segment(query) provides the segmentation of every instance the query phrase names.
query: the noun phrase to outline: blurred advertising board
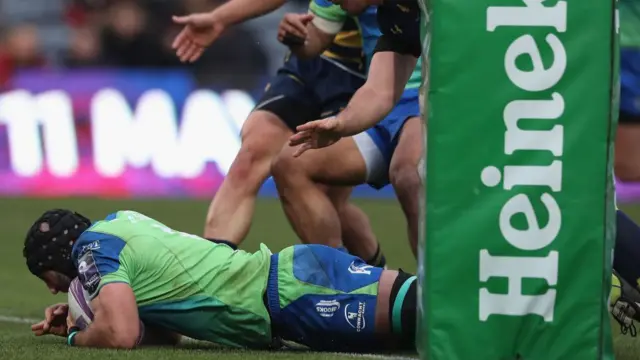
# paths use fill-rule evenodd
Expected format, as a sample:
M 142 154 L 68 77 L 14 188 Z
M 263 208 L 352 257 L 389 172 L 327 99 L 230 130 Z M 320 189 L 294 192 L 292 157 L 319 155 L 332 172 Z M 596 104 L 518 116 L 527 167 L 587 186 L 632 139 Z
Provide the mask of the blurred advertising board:
M 180 71 L 83 70 L 58 72 L 30 71 L 20 72 L 12 79 L 10 88 L 0 94 L 0 195 L 19 196 L 47 196 L 154 197 L 179 197 L 208 198 L 218 189 L 240 147 L 239 133 L 245 119 L 255 104 L 255 99 L 247 92 L 235 90 L 217 91 L 199 88 L 190 74 Z M 362 185 L 354 191 L 354 196 L 369 197 L 393 197 L 393 192 L 389 186 L 379 192 Z M 270 178 L 262 189 L 261 196 L 276 196 L 275 186 Z

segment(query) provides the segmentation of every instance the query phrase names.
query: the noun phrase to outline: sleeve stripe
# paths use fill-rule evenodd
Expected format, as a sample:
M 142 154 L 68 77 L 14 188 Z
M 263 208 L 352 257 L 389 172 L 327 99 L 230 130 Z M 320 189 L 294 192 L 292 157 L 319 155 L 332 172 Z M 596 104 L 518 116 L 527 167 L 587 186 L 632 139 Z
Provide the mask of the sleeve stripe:
M 310 4 L 309 10 L 312 13 L 317 16 L 315 17 L 320 17 L 330 21 L 344 22 L 348 16 L 346 12 L 339 7 L 341 6 L 332 4 L 329 6 L 319 6 L 315 1 Z
M 332 35 L 337 34 L 341 30 L 343 26 L 343 22 L 337 22 L 328 20 L 323 18 L 319 16 L 315 16 L 312 21 L 313 25 L 321 31 L 327 34 L 331 34 Z

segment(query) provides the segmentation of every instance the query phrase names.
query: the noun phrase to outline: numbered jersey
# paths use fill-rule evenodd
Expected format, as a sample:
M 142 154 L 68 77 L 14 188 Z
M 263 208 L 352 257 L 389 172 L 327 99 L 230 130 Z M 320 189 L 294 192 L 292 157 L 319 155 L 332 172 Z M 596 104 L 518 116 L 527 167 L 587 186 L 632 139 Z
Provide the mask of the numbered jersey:
M 264 245 L 254 254 L 233 250 L 224 245 L 219 245 L 193 235 L 175 231 L 155 220 L 133 211 L 119 211 L 96 223 L 82 234 L 74 246 L 72 256 L 78 270 L 80 281 L 93 298 L 98 295 L 103 287 L 112 283 L 126 283 L 133 289 L 138 305 L 140 317 L 144 322 L 194 338 L 239 347 L 267 347 L 271 342 L 270 319 L 263 300 L 268 278 L 271 252 Z

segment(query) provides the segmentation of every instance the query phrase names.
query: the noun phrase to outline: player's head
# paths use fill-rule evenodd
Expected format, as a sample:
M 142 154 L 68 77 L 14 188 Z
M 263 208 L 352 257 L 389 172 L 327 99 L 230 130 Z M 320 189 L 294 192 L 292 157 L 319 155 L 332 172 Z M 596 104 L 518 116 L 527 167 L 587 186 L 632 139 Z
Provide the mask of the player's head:
M 74 265 L 71 254 L 73 246 L 79 237 L 91 224 L 89 219 L 75 212 L 59 209 L 54 209 L 46 212 L 34 222 L 27 234 L 24 246 L 23 253 L 30 271 L 46 283 L 52 293 L 67 292 L 72 279 L 77 276 L 77 270 Z
M 349 14 L 353 15 L 362 13 L 368 6 L 374 5 L 378 5 L 382 4 L 383 0 L 330 0 L 335 4 L 339 4 L 343 10 L 347 11 Z

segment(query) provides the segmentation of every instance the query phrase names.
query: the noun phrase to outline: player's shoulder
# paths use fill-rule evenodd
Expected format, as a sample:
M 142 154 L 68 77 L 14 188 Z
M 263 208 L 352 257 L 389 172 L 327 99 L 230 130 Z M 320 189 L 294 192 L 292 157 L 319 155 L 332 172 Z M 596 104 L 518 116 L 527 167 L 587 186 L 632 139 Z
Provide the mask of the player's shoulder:
M 105 219 L 96 222 L 79 236 L 74 245 L 72 254 L 74 258 L 78 259 L 84 254 L 90 251 L 117 256 L 126 245 L 127 241 L 131 232 L 131 216 L 139 219 L 148 218 L 143 215 L 136 212 L 128 211 L 118 211 L 108 215 Z
M 121 251 L 126 245 L 126 240 L 122 237 L 112 232 L 102 228 L 101 224 L 96 224 L 85 231 L 84 231 L 76 241 L 73 247 L 72 253 L 73 259 L 78 259 L 87 253 L 97 253 L 109 256 L 110 257 L 118 258 Z

